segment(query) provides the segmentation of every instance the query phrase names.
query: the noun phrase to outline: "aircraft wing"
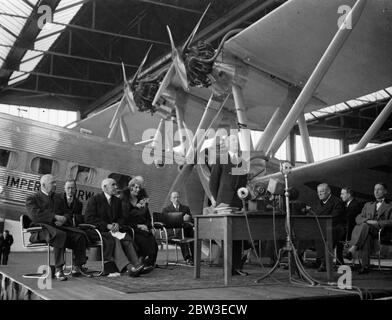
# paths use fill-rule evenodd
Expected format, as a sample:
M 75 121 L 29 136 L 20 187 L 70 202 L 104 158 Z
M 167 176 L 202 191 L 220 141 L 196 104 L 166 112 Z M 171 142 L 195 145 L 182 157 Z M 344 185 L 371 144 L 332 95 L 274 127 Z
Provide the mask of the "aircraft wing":
M 354 4 L 356 0 L 292 0 L 285 3 L 238 34 L 225 42 L 222 55 L 217 58 L 219 62 L 233 65 L 233 56 L 245 69 L 242 76 L 245 81 L 241 84 L 248 118 L 259 125 L 259 129 L 264 129 L 273 113 L 284 102 L 290 84 L 301 90 L 338 29 L 338 23 Z M 392 10 L 392 2 L 387 0 L 368 0 L 359 20 L 307 106 L 305 112 L 313 111 L 324 107 L 359 97 L 391 86 L 392 82 Z M 189 94 L 206 101 L 212 89 L 204 88 L 191 88 Z M 234 110 L 234 101 L 230 98 L 224 109 Z M 180 83 L 177 76 L 173 77 L 172 85 L 179 87 Z M 226 82 L 222 85 L 230 90 Z
M 224 51 L 228 51 L 240 59 L 246 64 L 295 85 L 303 86 L 331 41 L 338 29 L 338 19 L 344 15 L 344 11 L 338 12 L 339 8 L 347 10 L 348 6 L 352 8 L 356 0 L 291 0 L 282 5 L 226 42 L 224 46 Z M 384 0 L 369 0 L 366 5 L 358 22 L 316 91 L 314 97 L 331 105 L 359 97 L 389 87 L 392 83 L 392 1 Z M 261 104 L 275 94 L 273 90 L 261 83 L 257 92 Z
M 315 163 L 293 168 L 291 173 L 288 176 L 289 187 L 294 187 L 299 190 L 300 195 L 299 199 L 308 204 L 314 204 L 317 199 L 317 185 L 324 182 L 328 183 L 332 189 L 332 193 L 338 196 L 340 195 L 340 189 L 345 186 L 351 186 L 358 198 L 368 201 L 373 199 L 373 188 L 376 183 L 381 182 L 389 183 L 392 179 L 392 142 L 388 142 L 374 147 L 353 152 Z M 283 175 L 279 172 L 256 179 L 255 180 L 263 185 L 267 186 L 270 179 L 279 180 L 283 182 Z

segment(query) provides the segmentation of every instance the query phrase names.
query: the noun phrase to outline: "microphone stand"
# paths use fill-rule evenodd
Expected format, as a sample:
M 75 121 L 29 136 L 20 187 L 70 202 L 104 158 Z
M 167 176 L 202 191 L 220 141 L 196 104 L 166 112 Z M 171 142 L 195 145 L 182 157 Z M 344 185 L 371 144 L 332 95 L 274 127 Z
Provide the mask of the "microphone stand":
M 288 259 L 289 280 L 291 283 L 299 281 L 293 279 L 293 271 L 292 266 L 294 265 L 301 280 L 310 284 L 311 285 L 315 285 L 319 283 L 311 277 L 305 270 L 301 262 L 296 249 L 292 241 L 291 231 L 290 216 L 290 204 L 289 197 L 288 176 L 291 172 L 292 165 L 288 162 L 282 162 L 281 165 L 281 171 L 284 177 L 285 181 L 285 192 L 286 214 L 286 245 L 279 250 L 277 260 L 271 270 L 260 278 L 256 280 L 257 284 L 263 280 L 267 277 L 273 274 L 279 266 L 284 253 L 287 253 Z

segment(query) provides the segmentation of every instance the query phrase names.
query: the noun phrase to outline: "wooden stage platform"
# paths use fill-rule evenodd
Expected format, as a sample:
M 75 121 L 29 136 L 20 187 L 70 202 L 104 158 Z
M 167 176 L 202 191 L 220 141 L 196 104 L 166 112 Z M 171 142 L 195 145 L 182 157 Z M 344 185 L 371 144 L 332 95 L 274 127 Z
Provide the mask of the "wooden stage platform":
M 246 264 L 244 269 L 250 273 L 248 277 L 233 277 L 231 282 L 228 286 L 224 285 L 222 267 L 212 267 L 204 264 L 201 269 L 201 278 L 195 280 L 193 267 L 179 266 L 159 267 L 149 274 L 136 278 L 132 278 L 125 276 L 114 278 L 103 277 L 95 278 L 70 278 L 65 282 L 60 282 L 53 280 L 51 289 L 40 289 L 37 280 L 23 278 L 21 274 L 35 272 L 40 264 L 45 260 L 45 253 L 11 253 L 8 266 L 0 266 L 1 288 L 1 299 L 8 299 L 79 300 L 250 300 L 323 299 L 392 299 L 392 270 L 382 271 L 375 270 L 366 275 L 357 275 L 354 271 L 352 285 L 360 290 L 338 290 L 332 287 L 314 286 L 297 286 L 289 283 L 287 270 L 281 269 L 273 274 L 273 278 L 268 278 L 259 283 L 254 282 L 270 269 L 254 264 Z M 326 273 L 319 273 L 313 269 L 307 269 L 312 276 L 318 280 L 326 281 Z M 157 263 L 162 264 L 164 255 L 160 250 Z M 334 274 L 336 280 L 340 274 Z

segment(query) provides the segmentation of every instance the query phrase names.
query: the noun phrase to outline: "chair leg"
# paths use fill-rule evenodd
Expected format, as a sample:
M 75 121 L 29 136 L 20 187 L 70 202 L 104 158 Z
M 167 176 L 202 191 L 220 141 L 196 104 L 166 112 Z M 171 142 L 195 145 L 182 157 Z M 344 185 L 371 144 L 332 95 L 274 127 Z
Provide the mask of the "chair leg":
M 100 241 L 100 245 L 99 245 L 101 257 L 101 261 L 100 262 L 101 266 L 99 271 L 93 271 L 89 272 L 93 277 L 97 277 L 101 276 L 104 272 L 104 251 L 103 246 L 104 244 L 102 236 L 100 232 L 99 232 L 95 229 L 99 237 Z
M 168 244 L 168 240 L 166 237 L 166 268 L 169 264 L 169 249 Z
M 378 269 L 381 270 L 381 245 L 382 247 L 381 242 L 381 233 L 379 230 L 378 235 Z
M 28 278 L 37 279 L 41 278 L 45 279 L 52 276 L 52 273 L 50 263 L 50 246 L 48 243 L 47 248 L 47 258 L 46 270 L 40 273 L 35 273 L 23 274 L 22 277 L 24 278 Z
M 212 262 L 212 239 L 209 239 L 209 263 L 211 266 Z
M 65 250 L 64 253 L 64 258 L 65 256 L 64 261 L 65 261 L 64 272 L 65 275 L 71 275 L 73 267 L 73 250 L 68 251 L 70 252 L 70 260 L 69 271 L 66 271 L 68 267 L 66 263 L 67 250 Z
M 381 260 L 380 262 L 381 258 L 381 248 L 379 248 L 378 253 L 378 269 L 381 270 Z

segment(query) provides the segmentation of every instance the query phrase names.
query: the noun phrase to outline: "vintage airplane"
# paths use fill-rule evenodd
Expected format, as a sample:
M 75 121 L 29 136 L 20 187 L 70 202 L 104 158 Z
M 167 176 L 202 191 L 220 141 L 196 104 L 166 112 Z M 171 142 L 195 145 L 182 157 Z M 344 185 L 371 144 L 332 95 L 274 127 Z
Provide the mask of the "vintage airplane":
M 292 184 L 301 190 L 300 199 L 309 202 L 316 197 L 308 191 L 314 190 L 317 183 L 323 181 L 337 188 L 347 184 L 352 185 L 362 199 L 369 198 L 373 184 L 380 180 L 391 181 L 390 161 L 392 157 L 392 143 L 387 143 L 370 150 L 362 150 L 389 116 L 392 107 L 390 102 L 357 146 L 356 152 L 314 164 L 304 113 L 362 96 L 390 86 L 392 82 L 392 42 L 391 21 L 392 3 L 387 1 L 344 0 L 290 0 L 243 31 L 233 30 L 224 37 L 216 51 L 207 43 L 200 42 L 192 46 L 192 41 L 206 11 L 203 14 L 191 35 L 180 49 L 176 49 L 169 27 L 168 32 L 172 47 L 172 62 L 167 70 L 162 70 L 139 81 L 144 91 L 148 88 L 148 100 L 139 110 L 153 113 L 169 105 L 176 116 L 179 131 L 183 125 L 191 129 L 197 137 L 199 130 L 224 126 L 239 129 L 241 150 L 251 153 L 251 184 L 263 191 L 270 178 L 277 178 L 279 174 L 269 175 L 268 167 L 278 168 L 273 160 L 274 155 L 293 127 L 298 121 L 308 165 L 293 169 Z M 181 170 L 170 190 L 177 189 L 184 184 L 195 166 L 206 194 L 210 197 L 208 185 L 209 169 L 207 165 L 197 165 L 191 163 L 181 166 Z M 180 141 L 181 150 L 201 150 L 194 138 L 186 147 L 184 139 Z M 264 130 L 261 136 L 253 145 L 248 129 Z M 222 110 L 226 114 L 216 119 Z M 225 100 L 232 95 L 233 99 Z M 153 138 L 146 142 L 157 140 Z
M 5 222 L 4 228 L 9 230 L 16 240 L 12 250 L 22 250 L 21 244 L 19 218 L 21 214 L 25 213 L 25 198 L 40 189 L 39 179 L 43 174 L 52 173 L 57 179 L 57 192 L 62 192 L 65 179 L 75 179 L 78 187 L 77 196 L 84 204 L 84 209 L 89 198 L 100 190 L 100 182 L 107 177 L 112 177 L 117 180 L 121 188 L 125 188 L 131 176 L 142 175 L 145 179 L 150 199 L 150 211 L 160 211 L 163 206 L 167 188 L 171 185 L 178 171 L 176 166 L 169 167 L 164 171 L 140 161 L 143 148 L 113 141 L 108 139 L 89 134 L 87 129 L 81 132 L 1 113 L 0 115 L 0 219 Z M 195 208 L 201 210 L 203 201 L 202 188 L 196 175 L 190 178 L 194 181 L 182 190 L 195 195 L 190 201 Z M 154 123 L 149 115 L 141 114 L 135 117 L 145 126 L 153 126 Z M 136 133 L 143 129 L 134 127 L 132 131 Z
M 173 63 L 166 74 L 165 68 L 153 74 L 138 73 L 129 84 L 126 80 L 122 108 L 116 104 L 76 124 L 72 133 L 65 129 L 35 123 L 31 128 L 26 121 L 6 117 L 1 147 L 8 148 L 8 152 L 23 150 L 20 169 L 12 168 L 3 178 L 3 201 L 22 204 L 24 199 L 9 199 L 10 190 L 28 188 L 31 183 L 20 175 L 27 173 L 31 174 L 33 154 L 53 157 L 69 165 L 58 166 L 65 169 L 60 177 L 60 181 L 70 174 L 74 165 L 100 168 L 102 177 L 111 172 L 126 175 L 141 174 L 145 176 L 151 194 L 157 194 L 157 210 L 165 202 L 170 191 L 176 189 L 187 191 L 185 197 L 194 212 L 201 212 L 201 207 L 206 204 L 205 195 L 211 198 L 208 186 L 209 166 L 186 162 L 181 165 L 167 165 L 159 172 L 160 162 L 156 166 L 143 164 L 141 160 L 143 152 L 157 150 L 156 132 L 162 131 L 165 119 L 165 125 L 176 124 L 178 129 L 189 129 L 197 135 L 202 129 L 235 128 L 240 131 L 242 151 L 250 151 L 251 171 L 249 184 L 258 198 L 271 178 L 279 178 L 278 165 L 273 156 L 298 120 L 308 164 L 292 170 L 290 183 L 300 190 L 300 199 L 309 201 L 310 192 L 320 180 L 338 188 L 349 183 L 365 198 L 371 193 L 372 185 L 377 180 L 391 181 L 392 143 L 387 143 L 371 149 L 362 150 L 314 164 L 304 113 L 351 99 L 388 87 L 392 82 L 392 71 L 391 3 L 387 1 L 345 0 L 290 0 L 243 31 L 235 30 L 225 36 L 217 50 L 202 42 L 192 46 L 192 40 L 198 25 L 181 50 L 172 47 Z M 163 163 L 167 163 L 166 156 L 175 149 L 177 156 L 186 159 L 191 149 L 199 152 L 202 146 L 196 139 L 179 138 L 179 149 L 169 144 L 165 146 Z M 358 149 L 363 148 L 388 116 L 390 102 L 360 143 Z M 36 126 L 45 128 L 45 133 L 53 143 L 48 154 L 42 149 L 35 151 L 29 148 L 42 145 L 38 135 L 34 136 Z M 263 130 L 263 134 L 251 144 L 249 129 Z M 155 128 L 160 127 L 149 137 L 143 136 L 146 128 Z M 345 15 L 339 14 L 341 5 L 352 8 Z M 19 171 L 19 186 L 10 176 Z M 89 131 L 102 138 L 79 134 Z M 119 143 L 107 141 L 109 127 L 109 139 L 123 141 Z M 140 112 L 133 113 L 132 102 Z M 22 132 L 28 132 L 22 139 L 17 138 Z M 16 125 L 19 120 L 27 126 Z M 73 169 L 74 176 L 80 169 Z M 39 180 L 37 174 L 31 180 Z M 67 145 L 57 145 L 58 141 Z M 81 152 L 73 152 L 76 147 Z M 82 158 L 75 158 L 78 153 Z

